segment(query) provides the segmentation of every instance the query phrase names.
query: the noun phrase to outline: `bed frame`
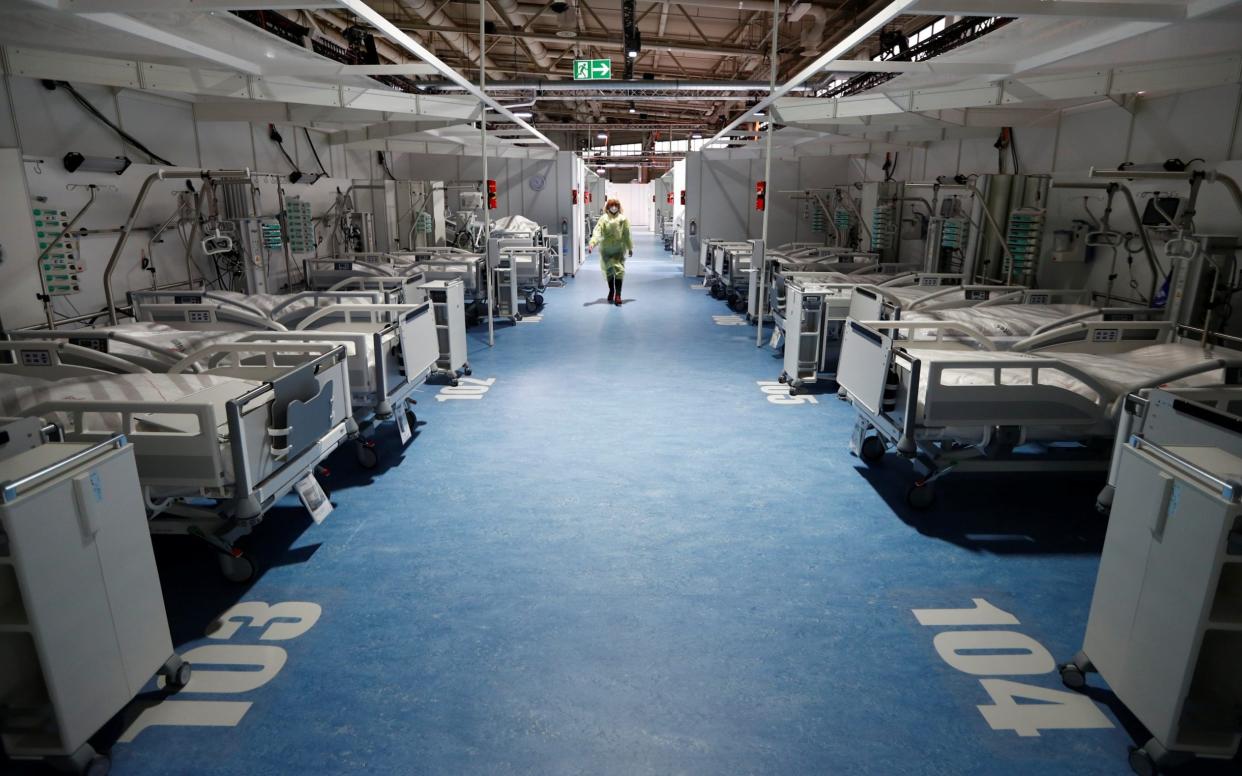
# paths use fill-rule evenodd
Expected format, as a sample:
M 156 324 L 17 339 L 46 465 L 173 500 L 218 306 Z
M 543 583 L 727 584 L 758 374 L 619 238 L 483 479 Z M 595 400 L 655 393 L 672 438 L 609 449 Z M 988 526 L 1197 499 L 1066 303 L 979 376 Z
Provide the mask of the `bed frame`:
M 171 374 L 187 373 L 190 363 L 215 362 L 205 373 L 254 383 L 232 382 L 213 386 L 177 401 L 113 400 L 47 400 L 22 409 L 24 416 L 63 419 L 64 438 L 70 442 L 99 443 L 121 432 L 134 444 L 140 480 L 152 519 L 151 532 L 199 536 L 221 552 L 222 567 L 230 578 L 250 564 L 242 561 L 234 543 L 253 529 L 272 505 L 304 479 L 347 437 L 349 381 L 344 346 L 321 343 L 255 343 L 214 345 L 187 356 Z M 75 377 L 147 372 L 123 359 L 62 340 L 0 341 L 1 373 L 55 380 Z M 120 419 L 115 428 L 96 430 L 86 420 L 106 414 Z M 186 500 L 214 499 L 210 508 Z
M 848 321 L 837 375 L 840 387 L 856 409 L 857 416 L 850 449 L 868 463 L 878 462 L 890 448 L 912 460 L 919 478 L 906 496 L 913 507 L 929 507 L 935 495 L 930 484 L 951 471 L 1048 471 L 1105 467 L 1123 397 L 1131 392 L 1224 368 L 1231 382 L 1242 365 L 1242 350 L 1229 350 L 1220 357 L 1159 375 L 1147 383 L 1129 386 L 1119 393 L 1085 372 L 1057 358 L 1057 352 L 1120 353 L 1148 345 L 1176 342 L 1198 345 L 1200 340 L 1189 330 L 1164 321 L 1081 321 L 1027 338 L 1010 349 L 1013 357 L 994 360 L 923 360 L 919 354 L 922 349 L 945 349 L 948 339 L 957 344 L 970 339 L 980 349 L 996 351 L 1002 348 L 967 324 L 952 322 Z M 1047 371 L 1072 376 L 1097 393 L 1095 401 L 1058 385 L 1039 384 L 1038 374 Z M 945 372 L 990 370 L 994 382 L 984 385 L 955 385 L 945 381 Z M 904 342 L 894 339 L 894 332 L 917 329 L 937 333 L 932 341 Z M 1030 385 L 1003 384 L 1003 373 L 1015 370 L 1030 374 Z M 1045 446 L 1041 455 L 1016 453 L 1014 449 L 1033 441 Z
M 836 374 L 844 323 L 849 317 L 859 317 L 860 311 L 878 311 L 886 301 L 901 301 L 885 292 L 888 288 L 913 286 L 928 289 L 928 295 L 944 295 L 962 292 L 962 306 L 983 301 L 996 294 L 1011 292 L 1014 286 L 967 286 L 963 275 L 950 273 L 910 273 L 893 277 L 881 284 L 820 283 L 795 277 L 785 285 L 785 315 L 782 321 L 786 339 L 780 382 L 787 384 L 792 395 L 824 378 L 833 378 Z
M 352 382 L 350 398 L 358 445 L 358 461 L 369 468 L 379 462 L 366 438 L 375 425 L 395 419 L 395 413 L 402 412 L 411 428 L 417 420 L 412 393 L 431 374 L 439 357 L 438 340 L 430 301 L 415 305 L 375 303 L 357 304 L 335 304 L 307 309 L 295 329 L 263 334 L 255 339 L 333 342 L 349 345 L 348 366 Z M 166 295 L 134 293 L 134 315 L 140 320 L 161 323 L 185 330 L 216 331 L 253 331 L 263 323 L 247 312 L 213 302 L 194 303 L 191 298 L 169 304 L 161 301 Z

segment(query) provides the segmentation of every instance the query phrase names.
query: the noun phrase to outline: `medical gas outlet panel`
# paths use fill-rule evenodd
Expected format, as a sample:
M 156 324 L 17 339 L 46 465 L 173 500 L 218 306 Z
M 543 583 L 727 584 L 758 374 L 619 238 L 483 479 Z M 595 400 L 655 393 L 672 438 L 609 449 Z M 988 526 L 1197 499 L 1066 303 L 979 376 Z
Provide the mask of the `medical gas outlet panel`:
M 84 271 L 78 239 L 71 234 L 58 238 L 69 222 L 66 211 L 36 205 L 32 210 L 37 245 L 41 255 L 40 270 L 49 296 L 64 296 L 80 293 L 80 273 Z

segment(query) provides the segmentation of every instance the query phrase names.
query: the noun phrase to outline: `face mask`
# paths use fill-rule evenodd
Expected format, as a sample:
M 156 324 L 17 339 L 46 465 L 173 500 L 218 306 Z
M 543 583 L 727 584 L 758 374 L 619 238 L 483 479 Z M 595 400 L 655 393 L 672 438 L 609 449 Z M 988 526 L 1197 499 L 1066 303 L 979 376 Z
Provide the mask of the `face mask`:
M 619 212 L 619 208 L 608 208 L 608 212 L 612 215 L 616 216 Z

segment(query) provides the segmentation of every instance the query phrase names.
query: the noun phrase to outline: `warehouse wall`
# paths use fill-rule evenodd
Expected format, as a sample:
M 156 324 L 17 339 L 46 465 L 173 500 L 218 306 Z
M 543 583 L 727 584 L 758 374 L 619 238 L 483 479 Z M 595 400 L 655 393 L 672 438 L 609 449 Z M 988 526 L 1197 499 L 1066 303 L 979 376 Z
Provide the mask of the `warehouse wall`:
M 734 240 L 758 238 L 763 234 L 763 212 L 755 210 L 755 182 L 765 179 L 764 159 L 721 159 L 706 151 L 688 154 L 686 162 L 686 224 L 695 223 L 697 235 L 689 238 L 689 248 L 698 251 L 697 237 Z M 825 156 L 794 160 L 773 159 L 770 178 L 767 182 L 768 245 L 799 241 L 822 241 L 826 235 L 812 230 L 810 208 L 805 201 L 792 197 L 790 193 L 848 182 L 850 161 L 845 157 Z
M 1085 181 L 1091 167 L 1115 168 L 1123 162 L 1151 163 L 1173 158 L 1206 160 L 1200 169 L 1216 169 L 1235 177 L 1242 177 L 1242 127 L 1238 121 L 1242 105 L 1242 86 L 1234 84 L 1170 95 L 1139 99 L 1130 111 L 1110 101 L 1065 111 L 1044 124 L 1013 129 L 1022 172 L 1052 174 L 1055 181 Z M 997 173 L 998 155 L 992 136 L 931 144 L 898 152 L 895 177 L 899 180 L 928 181 L 942 175 Z M 1098 249 L 1087 263 L 1069 264 L 1041 263 L 1040 285 L 1055 287 L 1087 287 L 1103 292 L 1111 274 L 1117 273 L 1116 285 L 1123 293 L 1130 292 L 1131 268 L 1124 250 L 1115 257 L 1108 249 Z M 1242 215 L 1220 185 L 1206 184 L 1200 196 L 1196 223 L 1199 233 L 1242 234 Z M 1092 211 L 1098 216 L 1104 211 L 1105 193 L 1054 189 L 1049 202 L 1049 222 L 1053 228 L 1068 228 L 1074 219 L 1084 219 L 1083 196 L 1087 196 Z M 851 159 L 851 181 L 880 181 L 883 152 Z M 1134 181 L 1129 184 L 1141 209 L 1145 203 L 1144 193 L 1156 191 L 1188 192 L 1188 185 Z M 1124 232 L 1136 229 L 1120 197 L 1114 202 L 1113 228 Z M 1141 255 L 1134 258 L 1133 278 L 1141 290 L 1149 287 L 1151 276 Z
M 40 206 L 65 211 L 72 217 L 88 200 L 86 190 L 67 190 L 65 185 L 94 183 L 105 187 L 78 226 L 97 229 L 121 226 L 145 178 L 160 167 L 139 163 L 143 155 L 125 146 L 113 131 L 88 115 L 62 90 L 49 91 L 37 80 L 7 76 L 0 91 L 0 148 L 18 148 L 24 160 L 24 193 L 18 187 L 9 208 L 33 198 L 46 198 Z M 99 110 L 155 152 L 181 168 L 247 168 L 286 175 L 292 169 L 268 137 L 266 125 L 196 120 L 192 103 L 145 93 L 83 85 L 76 87 Z M 490 159 L 488 176 L 498 180 L 500 208 L 494 215 L 523 214 L 545 224 L 558 223 L 562 213 L 554 161 Z M 384 180 L 374 151 L 329 145 L 326 132 L 309 132 L 329 176 L 313 185 L 284 184 L 286 193 L 310 201 L 316 217 L 331 207 L 337 189 L 346 190 L 354 180 Z M 3 324 L 9 328 L 42 322 L 43 310 L 31 289 L 38 285 L 32 261 L 18 256 L 30 252 L 5 227 L 12 219 L 0 222 L 0 244 L 7 244 L 0 266 L 0 305 Z M 103 308 L 103 271 L 117 238 L 115 233 L 86 236 L 81 241 L 81 257 L 86 267 L 81 294 L 56 299 L 55 312 L 65 316 Z M 467 180 L 474 186 L 482 175 L 479 158 L 397 154 L 389 162 L 396 177 L 429 180 Z M 140 268 L 141 257 L 148 253 L 148 234 L 134 232 L 129 239 L 114 278 L 114 290 L 120 300 L 127 290 L 150 287 L 152 274 Z M 185 280 L 184 246 L 174 230 L 149 249 L 159 284 Z M 92 156 L 127 156 L 136 163 L 121 176 L 83 172 L 65 173 L 61 160 L 69 150 Z M 185 182 L 156 182 L 135 224 L 154 227 L 173 213 L 175 193 Z M 316 160 L 301 128 L 277 125 L 290 155 L 303 172 L 318 171 Z M 261 205 L 264 213 L 278 210 L 275 184 L 263 183 Z M 563 216 L 570 217 L 567 193 Z M 274 280 L 282 275 L 278 266 L 271 274 Z M 30 219 L 28 210 L 13 217 Z M 33 228 L 27 219 L 19 229 Z
M 545 226 L 552 226 L 571 217 L 572 204 L 569 191 L 559 192 L 560 165 L 573 163 L 570 154 L 558 154 L 557 159 L 518 159 L 488 158 L 487 177 L 497 181 L 498 208 L 492 215 L 497 218 L 510 215 L 523 215 Z M 399 161 L 404 167 L 395 174 L 421 180 L 437 180 L 471 187 L 482 179 L 482 160 L 478 157 L 434 155 L 402 154 Z M 446 205 L 451 211 L 456 205 L 456 201 L 451 195 Z
M 111 229 L 123 224 L 144 179 L 160 166 L 138 163 L 142 155 L 126 146 L 111 130 L 84 112 L 63 90 L 48 91 L 36 80 L 9 76 L 0 107 L 0 147 L 20 148 L 24 161 L 26 195 L 40 206 L 67 211 L 71 218 L 89 199 L 86 190 L 66 190 L 67 184 L 100 184 L 96 202 L 78 224 L 89 229 Z M 266 135 L 267 127 L 238 122 L 196 122 L 191 103 L 150 94 L 83 85 L 76 87 L 95 107 L 162 157 L 181 167 L 240 168 L 287 174 L 291 169 Z M 169 231 L 162 242 L 148 246 L 149 233 L 133 232 L 119 263 L 113 286 L 119 299 L 127 290 L 150 287 L 152 274 L 139 266 L 148 249 L 160 284 L 185 280 L 184 247 L 175 231 Z M 286 184 L 286 193 L 309 199 L 317 215 L 332 205 L 336 188 L 348 188 L 352 179 L 369 179 L 380 175 L 373 154 L 329 147 L 324 133 L 310 132 L 330 176 L 312 186 Z M 42 307 L 29 291 L 29 278 L 37 288 L 32 257 L 8 256 L 0 266 L 0 288 L 4 325 L 12 327 L 42 322 Z M 66 315 L 97 310 L 104 306 L 103 271 L 118 236 L 104 233 L 81 238 L 81 258 L 85 266 L 82 294 L 56 299 L 55 312 Z M 122 175 L 64 171 L 61 159 L 70 150 L 90 156 L 128 156 L 136 162 Z M 175 211 L 173 192 L 186 186 L 184 181 L 155 183 L 135 224 L 154 227 Z M 279 125 L 287 150 L 304 172 L 318 170 L 302 131 Z M 261 205 L 265 211 L 277 210 L 275 184 L 262 184 Z M 11 200 L 6 206 L 19 209 L 23 203 Z M 12 235 L 4 235 L 0 241 L 13 241 Z

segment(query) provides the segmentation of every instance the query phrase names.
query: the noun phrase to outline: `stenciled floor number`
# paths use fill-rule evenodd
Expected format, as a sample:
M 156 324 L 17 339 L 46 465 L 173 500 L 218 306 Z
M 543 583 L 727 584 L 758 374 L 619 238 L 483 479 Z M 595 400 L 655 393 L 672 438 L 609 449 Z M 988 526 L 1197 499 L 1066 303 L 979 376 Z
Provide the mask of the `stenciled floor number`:
M 191 680 L 176 696 L 144 708 L 118 740 L 129 743 L 146 729 L 155 726 L 212 727 L 232 727 L 238 725 L 253 704 L 248 700 L 186 700 L 181 697 L 187 694 L 220 695 L 238 695 L 255 690 L 271 681 L 287 663 L 287 652 L 272 642 L 285 642 L 302 636 L 316 624 L 322 613 L 320 605 L 309 602 L 285 602 L 274 604 L 252 601 L 237 604 L 226 611 L 208 628 L 207 637 L 214 640 L 231 642 L 199 646 L 181 655 L 193 668 Z
M 746 326 L 748 325 L 745 319 L 738 315 L 713 315 L 712 317 L 715 324 L 722 326 Z
M 790 395 L 789 388 L 786 384 L 775 381 L 757 381 L 757 385 L 766 396 L 768 402 L 773 404 L 784 405 L 818 404 L 816 397 L 808 394 Z
M 1056 672 L 1057 663 L 1047 649 L 1030 637 L 1012 630 L 989 629 L 985 630 L 944 630 L 936 634 L 932 643 L 938 655 L 950 666 L 969 675 L 983 677 L 979 681 L 993 703 L 976 707 L 993 730 L 1010 730 L 1022 737 L 1038 737 L 1043 730 L 1113 728 L 1113 724 L 1088 697 L 1076 693 L 1056 690 L 999 677 L 1046 675 Z M 975 598 L 971 609 L 916 609 L 911 611 L 921 625 L 935 628 L 1018 626 L 1019 619 L 980 598 Z
M 467 377 L 461 377 L 457 386 L 444 386 L 436 396 L 436 400 L 441 402 L 453 400 L 480 400 L 496 382 L 496 378 L 478 379 Z

